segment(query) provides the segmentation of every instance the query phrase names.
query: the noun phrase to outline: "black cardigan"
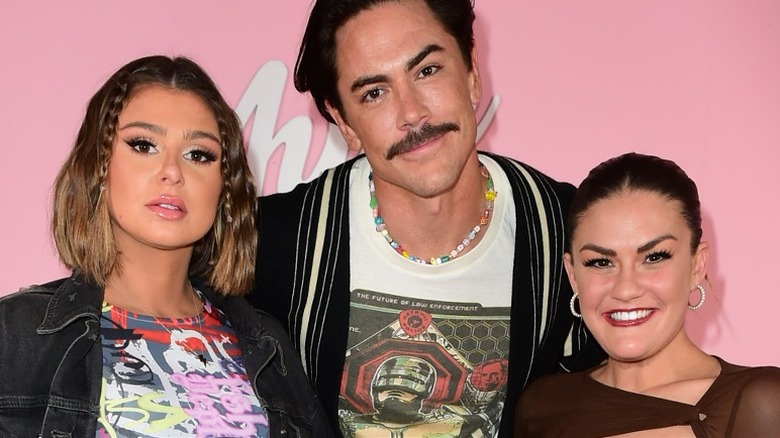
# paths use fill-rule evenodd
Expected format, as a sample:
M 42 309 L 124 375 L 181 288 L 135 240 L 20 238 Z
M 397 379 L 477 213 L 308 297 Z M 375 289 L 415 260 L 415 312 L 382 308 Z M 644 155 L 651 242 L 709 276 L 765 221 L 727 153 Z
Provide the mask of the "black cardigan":
M 347 343 L 350 299 L 349 200 L 349 175 L 354 162 L 364 156 L 358 156 L 308 183 L 302 183 L 290 192 L 261 197 L 258 221 L 260 232 L 255 291 L 248 298 L 253 305 L 274 315 L 286 326 L 312 383 L 317 390 L 331 426 L 338 425 L 338 399 Z M 582 370 L 597 363 L 605 357 L 580 320 L 575 319 L 568 310 L 572 291 L 565 275 L 562 257 L 566 242 L 564 227 L 568 206 L 575 189 L 571 184 L 557 182 L 529 166 L 505 157 L 484 153 L 496 161 L 507 175 L 515 204 L 517 223 L 512 296 L 508 391 L 502 416 L 501 436 L 511 436 L 515 403 L 522 389 L 535 378 L 554 371 Z M 574 354 L 566 356 L 563 349 L 567 342 Z

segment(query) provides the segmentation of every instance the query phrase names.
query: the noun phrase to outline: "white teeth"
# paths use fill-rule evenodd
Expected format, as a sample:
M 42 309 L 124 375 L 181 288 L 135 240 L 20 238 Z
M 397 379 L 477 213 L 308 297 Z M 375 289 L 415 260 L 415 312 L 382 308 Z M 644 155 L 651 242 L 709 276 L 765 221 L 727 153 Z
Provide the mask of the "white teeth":
M 168 204 L 158 204 L 158 206 L 168 209 L 173 210 L 179 210 L 179 208 L 175 206 Z
M 609 314 L 610 318 L 617 321 L 632 321 L 643 318 L 649 315 L 653 311 L 649 310 L 638 310 L 636 311 L 628 311 L 616 312 Z

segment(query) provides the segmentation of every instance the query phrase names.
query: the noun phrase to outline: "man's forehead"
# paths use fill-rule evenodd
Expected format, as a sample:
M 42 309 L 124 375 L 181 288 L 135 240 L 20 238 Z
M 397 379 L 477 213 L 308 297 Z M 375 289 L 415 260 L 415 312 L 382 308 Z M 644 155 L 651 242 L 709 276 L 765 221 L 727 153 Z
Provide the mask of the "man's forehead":
M 381 65 L 392 67 L 418 63 L 420 58 L 436 52 L 458 51 L 457 42 L 434 17 L 434 25 L 416 15 L 410 20 L 398 20 L 399 14 L 380 14 L 381 10 L 372 9 L 363 13 L 377 12 L 361 21 L 359 16 L 350 20 L 337 31 L 335 41 L 336 66 L 340 72 L 344 72 L 344 66 L 349 69 Z M 366 74 L 371 72 L 361 72 L 357 74 Z

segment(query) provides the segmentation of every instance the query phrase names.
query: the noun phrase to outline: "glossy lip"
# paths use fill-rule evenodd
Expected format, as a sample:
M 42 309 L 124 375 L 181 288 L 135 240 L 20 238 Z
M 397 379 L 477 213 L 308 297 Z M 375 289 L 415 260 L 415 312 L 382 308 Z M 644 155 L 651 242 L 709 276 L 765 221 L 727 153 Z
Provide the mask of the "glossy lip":
M 651 308 L 633 308 L 631 309 L 617 309 L 602 313 L 602 315 L 607 321 L 610 324 L 617 327 L 627 327 L 642 324 L 652 318 L 655 314 L 657 309 Z M 611 315 L 618 313 L 630 313 L 634 312 L 638 313 L 635 318 L 623 320 L 613 319 Z M 644 312 L 645 316 L 641 316 Z
M 170 195 L 161 195 L 146 204 L 147 209 L 148 208 L 158 216 L 164 219 L 175 220 L 183 218 L 188 213 L 185 203 L 178 197 Z

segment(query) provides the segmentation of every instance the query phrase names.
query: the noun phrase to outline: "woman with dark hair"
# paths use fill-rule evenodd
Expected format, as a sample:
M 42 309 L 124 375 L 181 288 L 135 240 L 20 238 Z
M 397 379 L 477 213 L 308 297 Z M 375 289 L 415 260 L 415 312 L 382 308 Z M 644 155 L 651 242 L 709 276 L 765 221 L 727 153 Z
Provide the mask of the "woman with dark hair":
M 691 341 L 684 328 L 686 313 L 700 308 L 706 300 L 706 274 L 709 245 L 702 240 L 700 204 L 695 183 L 672 161 L 632 152 L 606 161 L 591 171 L 574 196 L 569 217 L 570 245 L 564 257 L 566 271 L 575 292 L 570 308 L 575 317 L 581 317 L 609 357 L 605 363 L 584 372 L 544 377 L 530 385 L 517 405 L 516 437 L 576 436 L 581 438 L 614 436 L 649 437 L 772 437 L 780 435 L 780 369 L 773 367 L 747 367 L 734 365 L 704 352 Z
M 255 189 L 245 156 L 240 122 L 207 74 L 190 59 L 152 56 L 130 62 L 115 72 L 91 99 L 74 146 L 55 182 L 52 224 L 54 239 L 62 262 L 74 272 L 69 277 L 0 298 L 0 436 L 62 437 L 67 436 L 318 436 L 328 428 L 316 398 L 284 329 L 266 313 L 256 313 L 241 296 L 252 290 L 257 242 Z

